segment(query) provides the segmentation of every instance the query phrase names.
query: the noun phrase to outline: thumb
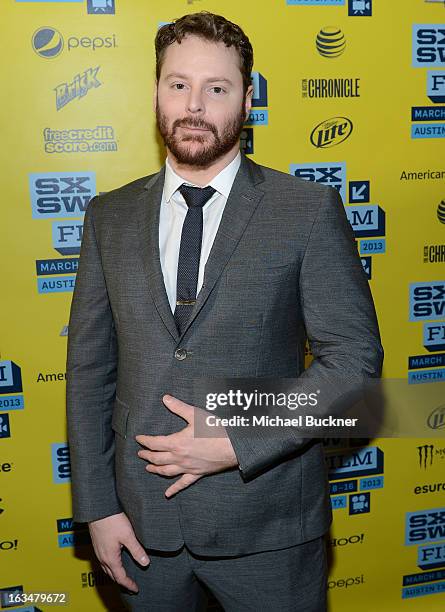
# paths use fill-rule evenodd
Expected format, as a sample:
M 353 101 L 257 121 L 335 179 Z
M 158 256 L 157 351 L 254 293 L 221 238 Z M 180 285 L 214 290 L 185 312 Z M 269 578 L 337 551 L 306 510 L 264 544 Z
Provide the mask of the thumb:
M 195 407 L 188 404 L 179 399 L 167 394 L 162 397 L 163 402 L 167 409 L 183 418 L 183 419 L 189 423 L 192 422 L 194 414 L 194 409 Z
M 126 547 L 132 556 L 135 561 L 140 564 L 145 566 L 149 564 L 150 560 L 146 553 L 145 549 L 144 549 L 135 536 L 130 536 L 124 543 Z

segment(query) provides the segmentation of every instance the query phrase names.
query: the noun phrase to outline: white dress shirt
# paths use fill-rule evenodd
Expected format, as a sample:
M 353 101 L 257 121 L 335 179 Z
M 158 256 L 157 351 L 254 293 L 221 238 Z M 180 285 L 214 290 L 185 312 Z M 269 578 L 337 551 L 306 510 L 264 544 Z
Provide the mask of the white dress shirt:
M 176 304 L 177 272 L 182 228 L 188 207 L 178 189 L 182 184 L 193 185 L 175 173 L 167 158 L 164 185 L 160 209 L 159 238 L 160 261 L 167 294 L 172 312 L 174 312 Z M 209 183 L 216 191 L 203 207 L 203 233 L 197 287 L 197 295 L 202 287 L 205 266 L 218 229 L 225 205 L 241 162 L 241 156 L 239 152 L 236 157 L 216 176 Z

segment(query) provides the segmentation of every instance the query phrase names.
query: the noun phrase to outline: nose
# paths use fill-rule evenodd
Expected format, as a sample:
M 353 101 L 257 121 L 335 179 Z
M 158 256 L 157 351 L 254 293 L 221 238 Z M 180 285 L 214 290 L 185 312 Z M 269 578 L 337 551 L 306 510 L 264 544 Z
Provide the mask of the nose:
M 187 109 L 189 112 L 194 114 L 204 112 L 204 103 L 201 89 L 197 87 L 191 87 L 187 101 Z

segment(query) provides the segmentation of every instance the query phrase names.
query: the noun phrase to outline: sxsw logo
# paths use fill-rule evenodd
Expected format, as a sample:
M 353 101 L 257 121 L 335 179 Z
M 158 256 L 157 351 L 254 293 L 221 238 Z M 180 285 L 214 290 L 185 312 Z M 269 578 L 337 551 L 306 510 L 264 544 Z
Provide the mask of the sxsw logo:
M 428 320 L 437 320 L 445 317 L 445 281 L 431 281 L 427 282 L 411 283 L 409 287 L 409 321 Z
M 97 14 L 101 15 L 106 14 L 115 14 L 115 0 L 87 0 L 87 8 L 88 14 Z
M 344 203 L 346 200 L 346 162 L 332 162 L 330 163 L 316 162 L 314 163 L 290 164 L 290 174 L 299 178 L 335 187 L 339 192 Z
M 267 82 L 265 78 L 258 72 L 251 72 L 251 79 L 253 87 L 252 104 L 253 107 L 264 107 L 268 105 Z
M 370 180 L 362 181 L 349 181 L 349 203 L 370 203 Z
M 245 154 L 254 154 L 254 135 L 252 127 L 244 127 L 241 133 L 240 138 L 240 147 L 241 151 Z
M 32 209 L 32 215 L 34 219 L 73 217 L 79 217 L 83 216 L 91 198 L 96 194 L 95 172 L 48 172 L 46 173 L 31 173 L 29 179 L 30 193 Z
M 14 607 L 15 611 L 17 602 L 14 602 L 14 596 L 18 597 L 23 595 L 24 593 L 23 585 L 14 585 L 16 586 L 5 587 L 0 589 L 0 607 L 2 610 L 8 608 Z M 27 608 L 26 610 L 31 610 L 34 608 Z M 19 609 L 25 612 L 24 608 Z M 22 0 L 15 0 L 20 1 Z
M 413 512 L 408 512 L 406 516 L 405 545 L 413 545 L 442 540 L 445 540 L 445 508 L 437 508 Z
M 1 395 L 13 393 L 19 393 L 23 391 L 23 388 L 21 374 L 21 370 L 19 366 L 10 360 L 0 361 L 0 393 Z
M 80 525 L 78 524 L 74 524 L 72 518 L 57 519 L 58 544 L 60 548 L 71 547 L 77 545 L 91 544 L 91 540 L 89 535 L 88 526 L 85 524 Z
M 52 232 L 53 248 L 62 255 L 75 255 L 80 253 L 80 249 L 83 232 L 83 221 L 66 221 L 55 221 L 52 225 Z
M 53 481 L 57 484 L 70 482 L 71 476 L 71 472 L 69 448 L 66 443 L 53 443 L 51 446 L 52 461 L 53 469 Z
M 427 94 L 430 100 L 435 103 L 445 103 L 445 71 L 427 71 Z
M 356 237 L 370 237 L 385 236 L 385 212 L 377 205 L 372 205 L 368 204 L 366 205 L 355 206 L 351 205 L 345 207 L 346 214 Z
M 251 72 L 251 81 L 253 86 L 252 109 L 246 122 L 245 125 L 268 125 L 268 110 L 264 108 L 257 110 L 260 107 L 267 107 L 268 103 L 268 99 L 267 80 L 258 72 Z
M 0 438 L 7 438 L 11 436 L 10 428 L 9 417 L 8 413 L 0 413 Z
M 436 323 L 425 323 L 423 329 L 423 344 L 426 349 L 431 352 L 445 350 L 445 322 L 438 322 Z
M 372 0 L 348 0 L 348 16 L 372 16 Z
M 378 447 L 365 447 L 357 449 L 344 449 L 340 450 L 335 453 L 328 452 L 325 457 L 329 472 L 329 480 L 335 480 L 349 478 L 359 476 L 365 476 L 383 473 L 383 466 L 384 460 L 383 453 Z
M 445 24 L 413 24 L 413 67 L 445 67 Z

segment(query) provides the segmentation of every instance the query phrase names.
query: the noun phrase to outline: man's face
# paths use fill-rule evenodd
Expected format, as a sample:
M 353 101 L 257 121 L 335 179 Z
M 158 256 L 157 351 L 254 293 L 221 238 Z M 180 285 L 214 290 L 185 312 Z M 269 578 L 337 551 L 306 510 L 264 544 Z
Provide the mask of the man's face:
M 222 157 L 238 144 L 241 131 L 251 107 L 252 86 L 250 87 L 245 98 L 243 94 L 243 82 L 240 70 L 238 52 L 232 47 L 227 47 L 222 43 L 209 42 L 194 36 L 186 36 L 180 44 L 173 42 L 166 50 L 159 80 L 155 94 L 155 105 L 158 128 L 167 147 L 179 163 L 204 168 L 209 166 Z

